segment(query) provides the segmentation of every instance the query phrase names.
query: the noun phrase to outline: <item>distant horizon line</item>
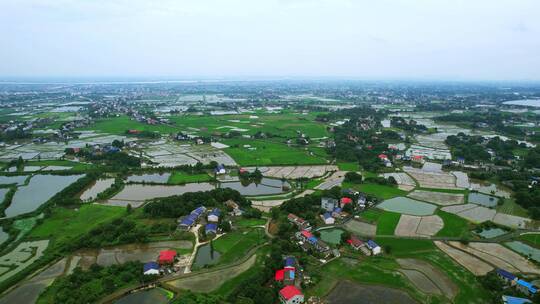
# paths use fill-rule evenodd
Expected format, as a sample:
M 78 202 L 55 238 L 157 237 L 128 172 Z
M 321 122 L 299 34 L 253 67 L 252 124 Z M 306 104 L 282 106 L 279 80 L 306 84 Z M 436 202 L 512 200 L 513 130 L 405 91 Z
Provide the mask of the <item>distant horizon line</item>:
M 388 77 L 376 77 L 332 76 L 191 76 L 193 77 L 185 76 L 54 76 L 0 76 L 0 84 L 6 85 L 7 84 L 29 85 L 36 84 L 149 84 L 174 83 L 185 84 L 203 82 L 209 83 L 230 82 L 285 81 L 345 81 L 368 82 L 393 82 L 412 83 L 416 82 L 427 83 L 530 83 L 536 83 L 540 84 L 540 79 L 485 79 L 463 78 L 444 78 L 412 77 L 408 78 Z

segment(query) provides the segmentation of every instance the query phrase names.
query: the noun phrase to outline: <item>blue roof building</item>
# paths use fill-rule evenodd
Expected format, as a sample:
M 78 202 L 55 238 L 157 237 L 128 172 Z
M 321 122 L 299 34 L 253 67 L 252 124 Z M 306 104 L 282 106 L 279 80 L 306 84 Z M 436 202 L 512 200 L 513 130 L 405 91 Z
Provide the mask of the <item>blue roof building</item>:
M 503 295 L 502 298 L 504 304 L 524 304 L 531 303 L 533 302 L 529 300 L 524 298 L 520 298 L 516 297 L 508 296 Z
M 308 238 L 308 241 L 313 244 L 316 244 L 317 242 L 317 238 L 314 236 L 312 236 Z
M 159 274 L 159 270 L 160 268 L 158 263 L 156 262 L 148 262 L 143 265 L 143 274 L 150 275 L 155 274 Z
M 197 208 L 192 211 L 191 214 L 197 214 L 195 215 L 199 216 L 206 211 L 206 208 L 203 206 L 201 206 Z
M 285 260 L 285 267 L 294 267 L 296 263 L 294 257 L 287 257 Z
M 377 244 L 372 240 L 368 240 L 367 245 L 370 249 L 372 249 L 380 246 Z
M 323 214 L 323 217 L 325 220 L 332 217 L 331 213 L 327 212 Z
M 208 233 L 212 233 L 216 234 L 217 232 L 217 224 L 213 223 L 210 223 L 205 226 L 205 231 L 208 235 Z
M 218 208 L 214 208 L 209 214 L 210 215 L 220 216 L 220 212 L 221 213 L 219 209 Z
M 532 284 L 521 279 L 518 279 L 516 283 L 517 283 L 517 287 L 523 291 L 532 295 L 533 294 L 534 294 L 538 291 L 537 288 L 532 285 Z
M 497 269 L 496 272 L 500 277 L 506 280 L 511 281 L 515 280 L 516 278 L 517 277 L 513 274 L 505 270 L 501 269 Z

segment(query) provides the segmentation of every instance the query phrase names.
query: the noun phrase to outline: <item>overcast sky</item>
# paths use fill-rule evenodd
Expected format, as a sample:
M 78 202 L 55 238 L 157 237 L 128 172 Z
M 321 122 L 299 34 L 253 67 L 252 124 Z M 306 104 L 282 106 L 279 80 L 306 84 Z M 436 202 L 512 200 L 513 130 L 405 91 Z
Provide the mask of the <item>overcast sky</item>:
M 236 76 L 295 77 L 336 77 L 373 79 L 540 80 L 540 0 L 253 0 L 0 0 L 0 76 L 135 76 L 149 77 L 162 76 L 175 78 Z

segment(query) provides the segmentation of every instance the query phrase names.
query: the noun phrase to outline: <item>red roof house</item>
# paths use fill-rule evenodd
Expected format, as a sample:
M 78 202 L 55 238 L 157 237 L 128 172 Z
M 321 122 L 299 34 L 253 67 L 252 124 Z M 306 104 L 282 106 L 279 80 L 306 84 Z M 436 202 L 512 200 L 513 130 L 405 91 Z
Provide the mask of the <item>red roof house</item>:
M 383 154 L 379 154 L 378 157 L 378 158 L 382 160 L 383 159 L 388 159 L 387 155 Z
M 313 236 L 312 233 L 308 232 L 310 231 L 304 230 L 300 233 L 306 238 L 309 238 Z
M 299 303 L 303 303 L 304 299 L 304 297 L 300 290 L 299 290 L 293 285 L 289 285 L 280 290 L 279 294 L 281 302 L 286 304 Z
M 176 256 L 176 251 L 172 250 L 163 250 L 165 251 L 161 251 L 159 255 L 158 262 L 161 264 L 170 264 L 174 263 L 174 260 Z
M 284 269 L 280 269 L 275 272 L 275 280 L 278 281 L 283 281 L 284 277 L 285 271 Z
M 352 203 L 352 199 L 347 197 L 343 197 L 342 199 L 341 197 L 341 204 L 344 205 L 351 203 Z

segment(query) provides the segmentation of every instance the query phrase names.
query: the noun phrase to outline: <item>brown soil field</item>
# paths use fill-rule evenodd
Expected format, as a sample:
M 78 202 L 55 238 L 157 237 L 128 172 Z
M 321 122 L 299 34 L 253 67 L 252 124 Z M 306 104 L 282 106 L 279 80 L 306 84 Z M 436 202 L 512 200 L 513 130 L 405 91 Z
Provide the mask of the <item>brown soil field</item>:
M 457 262 L 477 276 L 484 275 L 495 268 L 477 258 L 471 255 L 450 246 L 440 241 L 434 241 L 435 245 L 441 250 L 447 254 Z
M 435 267 L 429 263 L 425 261 L 416 259 L 396 259 L 402 268 L 407 269 L 411 269 L 416 270 L 422 273 L 428 277 L 441 291 L 442 289 L 443 294 L 452 299 L 456 296 L 459 291 L 458 286 L 445 274 L 439 269 Z
M 403 273 L 413 284 L 417 288 L 424 293 L 431 294 L 438 294 L 438 295 L 442 294 L 441 290 L 424 274 L 416 270 L 400 269 L 399 271 Z
M 363 285 L 354 283 L 347 281 L 340 281 L 326 298 L 329 304 L 372 304 L 376 303 L 379 304 L 393 304 L 397 303 L 404 304 L 413 304 L 418 303 L 405 292 L 397 289 L 374 285 Z
M 457 194 L 437 192 L 418 190 L 416 190 L 408 194 L 409 197 L 416 199 L 433 203 L 439 205 L 444 206 L 460 204 L 464 203 L 464 194 Z

